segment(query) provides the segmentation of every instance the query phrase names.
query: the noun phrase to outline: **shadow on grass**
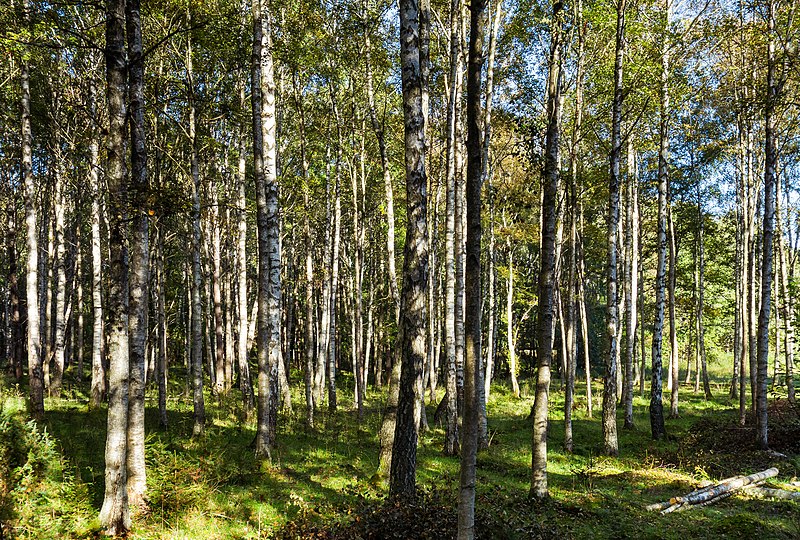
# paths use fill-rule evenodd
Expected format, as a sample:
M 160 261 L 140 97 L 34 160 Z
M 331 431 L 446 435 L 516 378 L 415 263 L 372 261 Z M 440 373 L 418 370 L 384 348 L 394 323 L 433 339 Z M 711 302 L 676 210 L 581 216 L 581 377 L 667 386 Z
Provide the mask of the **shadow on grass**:
M 619 431 L 620 457 L 603 457 L 599 407 L 591 420 L 580 407 L 573 412 L 574 452 L 564 453 L 563 394 L 552 392 L 548 475 L 552 499 L 534 503 L 527 498 L 530 481 L 530 420 L 526 419 L 533 399 L 516 400 L 503 389 L 496 390 L 489 407 L 490 449 L 478 455 L 477 517 L 484 538 L 688 538 L 721 537 L 800 538 L 795 503 L 734 499 L 707 508 L 664 517 L 644 511 L 644 505 L 692 491 L 697 480 L 715 475 L 698 460 L 691 461 L 681 442 L 701 417 L 724 416 L 725 399 L 709 403 L 689 393 L 682 400 L 683 417 L 666 421 L 671 440 L 652 441 L 646 399 L 635 398 L 635 429 Z M 304 519 L 319 530 L 346 530 L 358 515 L 376 525 L 385 514 L 384 491 L 370 481 L 377 467 L 378 443 L 376 434 L 381 421 L 381 393 L 369 391 L 365 419 L 359 424 L 344 394 L 339 401 L 345 406 L 337 414 L 318 410 L 315 429 L 305 427 L 303 407 L 280 417 L 272 464 L 256 461 L 252 447 L 254 424 L 237 422 L 235 398 L 206 401 L 209 423 L 204 437 L 193 439 L 191 406 L 170 401 L 168 430 L 158 429 L 157 408 L 147 407 L 146 416 L 149 513 L 137 519 L 138 535 L 154 538 L 266 538 L 289 521 Z M 63 401 L 48 404 L 46 428 L 56 438 L 77 479 L 86 485 L 93 507 L 99 510 L 103 497 L 106 409 L 89 412 L 83 403 Z M 442 456 L 443 429 L 431 423 L 431 430 L 421 434 L 418 456 L 418 483 L 423 493 L 431 494 L 432 511 L 448 513 L 441 523 L 451 523 L 455 512 L 459 458 Z M 393 532 L 403 537 L 396 519 Z M 433 406 L 428 406 L 428 419 L 433 420 Z M 442 532 L 435 539 L 450 537 Z

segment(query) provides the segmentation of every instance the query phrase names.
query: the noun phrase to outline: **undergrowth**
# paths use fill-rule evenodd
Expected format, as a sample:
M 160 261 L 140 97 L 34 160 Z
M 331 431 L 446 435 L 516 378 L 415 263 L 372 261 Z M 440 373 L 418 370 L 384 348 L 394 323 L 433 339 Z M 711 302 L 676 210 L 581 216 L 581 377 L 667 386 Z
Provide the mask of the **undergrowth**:
M 5 400 L 0 400 L 0 533 L 2 537 L 42 539 L 40 538 L 62 538 L 91 536 L 97 529 L 96 512 L 90 502 L 86 484 L 76 480 L 74 472 L 62 455 L 54 438 L 45 428 L 41 428 L 32 420 L 27 420 L 21 412 L 7 407 Z
M 254 421 L 244 421 L 237 392 L 219 399 L 207 395 L 208 424 L 204 437 L 192 438 L 191 404 L 179 398 L 183 388 L 179 382 L 170 389 L 167 430 L 159 428 L 154 390 L 149 391 L 146 414 L 147 507 L 134 516 L 131 538 L 152 539 L 284 539 L 427 538 L 442 540 L 455 537 L 459 458 L 442 455 L 443 428 L 433 423 L 434 402 L 428 404 L 429 430 L 421 433 L 418 457 L 418 499 L 404 504 L 387 500 L 385 486 L 376 481 L 379 430 L 384 394 L 368 389 L 364 421 L 359 422 L 352 406 L 352 380 L 342 378 L 339 412 L 318 411 L 314 428 L 306 426 L 302 395 L 294 395 L 295 410 L 282 412 L 272 462 L 258 461 L 253 455 Z M 488 406 L 491 447 L 478 455 L 476 518 L 477 537 L 496 539 L 549 538 L 738 538 L 781 539 L 800 538 L 798 503 L 735 497 L 706 508 L 665 516 L 645 512 L 644 506 L 692 491 L 700 482 L 758 470 L 774 464 L 782 471 L 775 485 L 784 487 L 800 473 L 800 459 L 792 445 L 790 410 L 774 410 L 776 440 L 787 440 L 788 459 L 780 460 L 751 449 L 745 432 L 725 431 L 735 417 L 735 405 L 724 396 L 709 402 L 685 389 L 681 395 L 681 418 L 668 420 L 669 440 L 656 442 L 650 439 L 647 400 L 637 395 L 634 405 L 635 429 L 620 429 L 620 456 L 603 457 L 600 423 L 600 388 L 596 390 L 594 418 L 588 417 L 581 387 L 574 412 L 574 452 L 563 451 L 563 394 L 555 381 L 551 395 L 548 475 L 551 498 L 540 502 L 530 501 L 530 421 L 526 419 L 534 399 L 526 392 L 518 399 L 503 385 L 494 385 Z M 95 538 L 99 533 L 96 519 L 103 497 L 105 410 L 89 411 L 80 388 L 71 388 L 68 399 L 48 401 L 45 423 L 27 422 L 20 393 L 5 398 L 0 409 L 0 508 L 1 538 Z

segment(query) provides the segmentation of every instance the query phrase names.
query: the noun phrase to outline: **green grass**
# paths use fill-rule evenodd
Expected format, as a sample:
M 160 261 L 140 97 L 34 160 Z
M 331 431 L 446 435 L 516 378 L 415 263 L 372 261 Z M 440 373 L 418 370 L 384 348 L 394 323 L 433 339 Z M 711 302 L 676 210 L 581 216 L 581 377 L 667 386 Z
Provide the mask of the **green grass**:
M 620 430 L 620 455 L 615 458 L 603 457 L 599 418 L 601 389 L 595 386 L 595 418 L 587 418 L 583 388 L 579 384 L 574 420 L 574 453 L 563 452 L 563 395 L 556 382 L 552 385 L 548 475 L 551 500 L 535 503 L 528 499 L 530 468 L 530 421 L 526 419 L 533 401 L 523 383 L 523 396 L 516 400 L 504 385 L 494 385 L 488 408 L 492 446 L 478 457 L 477 518 L 484 538 L 800 538 L 800 506 L 795 502 L 761 500 L 738 496 L 705 508 L 663 516 L 645 511 L 643 506 L 689 492 L 702 480 L 717 479 L 729 471 L 746 474 L 775 464 L 782 471 L 775 484 L 779 486 L 800 474 L 800 456 L 776 462 L 766 454 L 733 448 L 728 453 L 687 446 L 694 438 L 692 428 L 701 418 L 723 420 L 735 416 L 722 382 L 716 395 L 726 396 L 708 402 L 682 388 L 680 418 L 667 421 L 669 441 L 651 441 L 646 399 L 635 398 L 635 430 Z M 203 439 L 191 439 L 192 419 L 190 401 L 178 399 L 181 389 L 176 386 L 169 402 L 169 430 L 158 430 L 155 394 L 148 394 L 147 419 L 148 512 L 135 517 L 131 538 L 270 538 L 281 532 L 290 538 L 314 526 L 329 530 L 341 530 L 370 508 L 380 508 L 385 496 L 384 486 L 375 484 L 382 393 L 369 391 L 366 418 L 360 425 L 352 408 L 352 381 L 344 378 L 338 414 L 318 413 L 315 429 L 305 427 L 302 397 L 295 394 L 295 410 L 280 417 L 278 441 L 271 464 L 256 461 L 253 456 L 254 424 L 238 421 L 236 394 L 220 403 L 207 396 L 208 427 Z M 23 398 L 18 390 L 4 390 L 2 420 L 15 428 L 0 429 L 0 448 L 18 447 L 3 476 L 0 516 L 5 533 L 21 538 L 93 538 L 98 532 L 96 519 L 103 497 L 105 410 L 88 411 L 84 395 L 74 389 L 69 399 L 48 401 L 46 422 L 37 430 L 24 422 Z M 454 513 L 458 479 L 458 459 L 441 455 L 443 431 L 434 425 L 421 436 L 418 459 L 418 483 L 425 498 Z M 11 431 L 26 432 L 26 443 Z M 434 406 L 428 405 L 428 417 L 432 424 Z

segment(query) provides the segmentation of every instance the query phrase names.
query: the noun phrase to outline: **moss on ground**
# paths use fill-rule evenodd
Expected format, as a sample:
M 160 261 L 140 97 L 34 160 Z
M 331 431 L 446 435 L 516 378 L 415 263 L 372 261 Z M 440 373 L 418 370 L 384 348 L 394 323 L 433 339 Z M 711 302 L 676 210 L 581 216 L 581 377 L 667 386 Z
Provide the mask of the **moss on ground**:
M 343 378 L 338 414 L 318 413 L 315 429 L 305 427 L 303 406 L 282 415 L 272 463 L 257 462 L 253 456 L 254 423 L 242 423 L 236 393 L 221 400 L 207 398 L 209 424 L 204 438 L 191 439 L 192 422 L 190 404 L 181 403 L 177 386 L 169 402 L 169 430 L 158 430 L 155 394 L 148 394 L 147 422 L 148 508 L 135 518 L 131 538 L 221 539 L 226 538 L 454 538 L 458 459 L 441 455 L 443 429 L 435 425 L 421 436 L 418 463 L 419 500 L 412 505 L 386 501 L 384 487 L 375 484 L 382 393 L 369 390 L 365 420 L 359 424 L 350 405 L 352 382 Z M 613 458 L 602 456 L 598 386 L 594 418 L 588 418 L 581 387 L 574 414 L 574 453 L 563 452 L 563 393 L 553 384 L 549 446 L 549 478 L 551 498 L 543 502 L 529 501 L 531 395 L 517 399 L 502 385 L 494 386 L 488 408 L 492 447 L 478 456 L 477 532 L 480 538 L 754 538 L 800 538 L 800 507 L 796 502 L 774 501 L 736 496 L 709 507 L 663 516 L 644 511 L 644 506 L 693 490 L 699 482 L 776 466 L 782 471 L 773 484 L 783 486 L 800 474 L 800 458 L 792 447 L 790 458 L 781 461 L 752 447 L 747 430 L 733 430 L 734 406 L 725 396 L 708 402 L 688 388 L 681 393 L 681 418 L 667 421 L 668 441 L 651 441 L 646 399 L 637 396 L 634 406 L 636 428 L 620 431 L 620 456 Z M 5 391 L 0 419 L 0 518 L 6 538 L 94 538 L 98 533 L 96 515 L 102 502 L 105 410 L 88 411 L 84 395 L 73 389 L 69 399 L 47 402 L 47 419 L 39 428 L 25 421 L 20 391 Z M 776 438 L 794 443 L 790 429 L 798 420 L 796 409 L 774 404 Z M 428 418 L 432 420 L 434 405 L 428 406 Z

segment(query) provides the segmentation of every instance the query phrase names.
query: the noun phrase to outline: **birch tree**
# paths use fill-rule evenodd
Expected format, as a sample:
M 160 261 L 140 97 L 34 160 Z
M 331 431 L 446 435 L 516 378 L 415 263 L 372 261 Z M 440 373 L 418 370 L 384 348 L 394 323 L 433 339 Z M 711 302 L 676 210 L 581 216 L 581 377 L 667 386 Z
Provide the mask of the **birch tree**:
M 108 122 L 106 181 L 108 197 L 110 272 L 110 283 L 108 295 L 108 355 L 110 363 L 108 375 L 109 397 L 105 454 L 105 492 L 99 520 L 109 535 L 124 535 L 131 527 L 127 486 L 127 442 L 129 373 L 128 298 L 129 273 L 128 260 L 127 201 L 128 191 L 125 179 L 125 122 L 127 114 L 126 91 L 125 24 L 125 0 L 106 0 L 106 91 Z
M 424 117 L 422 106 L 422 84 L 420 66 L 425 59 L 420 57 L 420 18 L 419 4 L 413 0 L 402 0 L 400 4 L 400 42 L 403 96 L 407 216 L 406 239 L 404 254 L 400 328 L 400 347 L 402 358 L 397 414 L 392 451 L 390 475 L 390 495 L 397 497 L 414 497 L 416 489 L 416 458 L 419 420 L 415 416 L 418 389 L 427 352 L 426 335 L 426 307 L 428 260 L 427 229 L 427 203 L 425 161 Z
M 482 292 L 481 287 L 481 239 L 482 235 L 481 214 L 481 188 L 485 155 L 482 138 L 481 85 L 483 54 L 485 0 L 474 0 L 470 4 L 470 31 L 467 80 L 467 149 L 468 156 L 466 184 L 466 254 L 465 277 L 466 296 L 465 309 L 465 366 L 463 431 L 461 450 L 458 516 L 458 540 L 472 540 L 475 536 L 474 523 L 476 480 L 476 461 L 478 446 L 481 395 L 479 390 L 482 384 L 481 339 Z
M 128 448 L 127 463 L 128 474 L 127 483 L 129 501 L 132 506 L 143 507 L 146 487 L 145 452 L 145 361 L 148 329 L 147 320 L 150 278 L 149 273 L 149 219 L 148 196 L 149 184 L 145 124 L 144 79 L 144 62 L 140 0 L 126 0 L 126 24 L 129 84 L 128 89 L 130 121 L 129 125 L 131 157 L 130 195 L 132 218 L 129 297 L 130 313 L 129 324 L 130 346 L 130 392 L 127 441 Z
M 276 94 L 272 48 L 272 30 L 270 4 L 264 0 L 253 0 L 254 31 L 253 36 L 252 78 L 253 135 L 257 210 L 259 271 L 257 341 L 259 373 L 258 378 L 258 413 L 256 443 L 256 455 L 271 458 L 271 449 L 275 442 L 278 402 L 278 371 L 281 360 L 280 335 L 281 313 L 279 213 L 276 162 Z
M 550 45 L 547 86 L 547 122 L 544 169 L 542 179 L 543 198 L 542 205 L 541 266 L 538 284 L 539 301 L 537 327 L 537 354 L 538 368 L 533 416 L 531 496 L 538 499 L 548 497 L 547 474 L 547 435 L 550 371 L 552 352 L 554 282 L 556 210 L 558 191 L 559 136 L 560 132 L 559 124 L 561 95 L 562 45 L 563 4 L 556 0 L 552 5 L 552 17 L 550 27 Z
M 612 106 L 612 146 L 610 158 L 609 200 L 607 228 L 608 232 L 607 293 L 607 301 L 606 316 L 609 345 L 605 366 L 603 405 L 603 423 L 604 449 L 606 454 L 618 455 L 616 415 L 618 336 L 617 260 L 620 193 L 620 167 L 622 148 L 621 126 L 622 118 L 623 86 L 623 61 L 625 37 L 625 18 L 626 0 L 617 0 L 616 5 L 617 16 L 614 79 L 614 94 Z

